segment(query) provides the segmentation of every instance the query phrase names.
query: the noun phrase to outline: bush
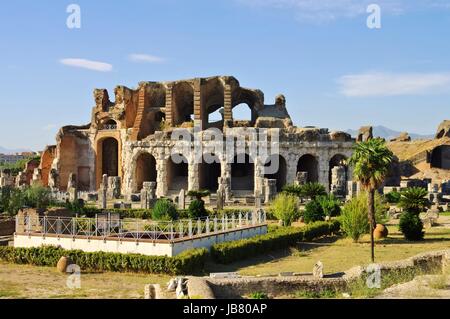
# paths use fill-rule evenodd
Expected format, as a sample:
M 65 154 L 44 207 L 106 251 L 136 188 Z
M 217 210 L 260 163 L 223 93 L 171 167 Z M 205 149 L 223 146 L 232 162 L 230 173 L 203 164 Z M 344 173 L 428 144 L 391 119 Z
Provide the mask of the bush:
M 134 254 L 125 254 L 101 252 L 85 252 L 78 250 L 65 250 L 61 248 L 52 246 L 45 246 L 37 248 L 26 248 L 0 247 L 0 260 L 13 263 L 22 264 L 29 264 L 37 266 L 49 266 L 54 267 L 62 256 L 67 256 L 84 271 L 98 271 L 131 272 L 169 274 L 174 275 L 199 273 L 204 269 L 204 265 L 207 259 L 208 253 L 205 248 L 188 250 L 174 257 L 160 256 L 149 256 Z
M 313 200 L 306 204 L 305 209 L 303 212 L 304 222 L 308 224 L 314 222 L 319 221 L 323 221 L 325 216 L 324 210 L 323 209 L 320 203 L 316 200 Z
M 17 188 L 7 187 L 2 187 L 0 194 L 0 212 L 6 212 L 10 216 L 16 215 L 19 210 L 24 206 L 24 195 L 23 191 Z
M 396 191 L 391 191 L 393 192 L 386 193 L 384 196 L 387 202 L 390 203 L 394 204 L 399 203 L 401 197 L 401 193 Z
M 399 202 L 399 206 L 408 212 L 412 213 L 419 214 L 423 211 L 430 206 L 430 202 L 426 197 L 428 193 L 426 189 L 418 187 L 414 187 L 405 190 L 401 193 L 401 197 Z
M 311 198 L 309 199 L 314 200 L 319 196 L 323 196 L 327 194 L 325 188 L 322 184 L 315 182 L 311 182 L 305 184 L 301 186 L 301 197 L 306 198 Z
M 300 198 L 302 194 L 302 186 L 300 185 L 290 184 L 292 185 L 287 185 L 283 187 L 282 191 L 287 194 L 299 197 Z
M 281 193 L 276 196 L 275 200 L 271 204 L 270 211 L 276 218 L 282 221 L 284 226 L 291 226 L 292 222 L 299 218 L 299 214 L 297 204 L 298 200 L 295 196 L 284 193 Z
M 172 202 L 167 199 L 158 199 L 155 204 L 152 210 L 152 219 L 156 221 L 157 220 L 173 220 L 177 219 L 178 216 L 177 211 L 175 206 Z
M 370 227 L 368 218 L 367 203 L 367 198 L 364 196 L 359 196 L 354 198 L 345 204 L 342 210 L 342 213 L 340 217 L 341 227 L 343 231 L 347 236 L 352 238 L 354 242 L 357 242 L 362 235 L 367 233 L 370 231 Z
M 266 254 L 271 251 L 296 245 L 299 241 L 310 241 L 320 237 L 334 234 L 338 232 L 340 228 L 340 223 L 335 220 L 330 222 L 317 222 L 307 226 L 299 228 L 293 227 L 273 227 L 269 233 L 241 240 L 216 244 L 211 247 L 211 255 L 215 262 L 226 264 L 262 254 Z
M 47 188 L 40 185 L 34 185 L 29 187 L 28 187 L 23 191 L 24 193 L 24 204 L 29 207 L 39 209 L 46 209 L 48 206 L 50 202 L 50 190 Z
M 212 193 L 208 190 L 192 190 L 187 193 L 187 196 L 197 198 L 195 199 L 200 200 L 204 197 L 206 197 L 210 195 Z
M 341 203 L 335 196 L 331 194 L 332 195 L 320 196 L 316 198 L 318 199 L 316 199 L 320 204 L 321 205 L 324 212 L 325 216 L 334 217 L 339 216 L 341 211 L 340 207 Z
M 409 212 L 404 212 L 400 218 L 399 225 L 399 229 L 403 234 L 405 238 L 410 241 L 416 241 L 424 239 L 423 224 L 418 214 Z
M 203 200 L 200 200 L 196 199 L 192 201 L 189 205 L 187 213 L 188 213 L 188 217 L 192 219 L 196 219 L 208 216 L 208 212 L 205 208 L 205 204 Z

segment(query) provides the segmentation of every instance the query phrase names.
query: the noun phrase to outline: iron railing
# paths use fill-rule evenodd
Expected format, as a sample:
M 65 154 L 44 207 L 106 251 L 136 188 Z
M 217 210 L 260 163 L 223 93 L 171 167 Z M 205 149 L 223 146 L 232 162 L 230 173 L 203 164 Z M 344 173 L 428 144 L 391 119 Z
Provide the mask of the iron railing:
M 91 237 L 112 238 L 137 240 L 147 240 L 154 241 L 159 240 L 172 241 L 183 239 L 193 238 L 199 236 L 212 235 L 235 230 L 262 225 L 266 223 L 266 215 L 264 211 L 256 213 L 238 213 L 224 216 L 220 218 L 207 218 L 170 221 L 154 221 L 138 219 L 100 218 L 101 217 L 92 218 L 36 216 L 16 216 L 16 233 L 32 235 L 55 235 L 63 237 L 74 237 L 79 236 L 91 238 Z

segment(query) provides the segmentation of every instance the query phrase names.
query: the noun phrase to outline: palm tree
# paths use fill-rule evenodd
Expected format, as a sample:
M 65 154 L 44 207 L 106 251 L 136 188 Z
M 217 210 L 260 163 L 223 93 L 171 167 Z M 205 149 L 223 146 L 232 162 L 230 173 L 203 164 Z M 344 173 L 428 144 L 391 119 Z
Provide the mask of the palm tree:
M 301 186 L 300 192 L 302 197 L 306 198 L 310 198 L 311 200 L 315 200 L 317 197 L 322 196 L 327 194 L 325 188 L 322 184 L 315 182 L 310 182 Z
M 423 211 L 430 206 L 430 202 L 426 197 L 428 193 L 426 189 L 418 187 L 414 187 L 406 189 L 402 192 L 400 197 L 399 206 L 403 208 L 407 212 L 413 213 L 415 214 L 419 214 Z
M 380 138 L 376 138 L 363 142 L 357 143 L 354 147 L 354 152 L 349 162 L 352 167 L 353 165 L 353 177 L 360 182 L 363 189 L 365 189 L 368 193 L 368 217 L 370 226 L 371 246 L 371 258 L 373 263 L 375 259 L 374 252 L 374 241 L 373 232 L 376 225 L 374 201 L 375 192 L 382 184 L 389 170 L 393 157 L 393 153 L 388 149 L 384 140 Z

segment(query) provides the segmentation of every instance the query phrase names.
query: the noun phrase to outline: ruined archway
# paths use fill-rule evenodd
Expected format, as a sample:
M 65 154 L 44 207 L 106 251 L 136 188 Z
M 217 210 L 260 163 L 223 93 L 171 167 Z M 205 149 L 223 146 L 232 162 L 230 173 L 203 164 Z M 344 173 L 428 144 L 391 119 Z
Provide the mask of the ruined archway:
M 301 157 L 298 162 L 297 167 L 297 172 L 306 172 L 308 173 L 307 182 L 318 182 L 318 161 L 316 157 L 310 154 L 306 154 Z
M 348 178 L 348 174 L 347 157 L 341 154 L 336 154 L 330 159 L 329 164 L 329 175 L 328 173 L 329 181 L 329 186 L 331 190 L 332 184 L 332 169 L 337 166 L 342 166 L 345 168 L 345 172 L 346 178 Z
M 140 154 L 136 161 L 135 173 L 136 187 L 136 191 L 141 191 L 144 182 L 156 182 L 157 180 L 156 160 L 151 154 L 147 153 L 142 153 L 144 154 Z
M 231 186 L 232 190 L 247 191 L 252 191 L 253 193 L 254 187 L 254 164 L 251 160 L 248 154 L 236 155 L 231 166 Z
M 182 82 L 174 85 L 172 92 L 173 96 L 172 101 L 172 126 L 179 126 L 187 122 L 191 122 L 195 119 L 193 118 L 194 112 L 194 91 L 193 86 L 186 82 Z
M 265 169 L 264 178 L 271 179 L 276 179 L 277 191 L 280 192 L 286 183 L 286 175 L 287 169 L 286 171 L 287 164 L 286 166 L 286 161 L 283 156 L 279 155 L 271 155 L 266 161 L 265 165 Z
M 204 155 L 202 159 L 202 163 L 199 164 L 199 185 L 200 189 L 208 190 L 212 192 L 216 192 L 218 188 L 218 179 L 221 175 L 221 165 L 220 161 L 218 157 L 214 155 L 208 157 Z
M 113 176 L 119 176 L 119 165 L 118 160 L 119 154 L 118 145 L 118 141 L 114 138 L 109 137 L 101 141 L 101 159 L 102 167 L 101 169 L 102 175 Z
M 450 145 L 442 145 L 433 149 L 431 153 L 431 159 L 430 161 L 431 167 L 435 168 L 446 169 L 450 169 Z
M 175 191 L 179 192 L 181 189 L 188 190 L 188 167 L 189 169 L 187 158 L 180 154 L 176 154 L 174 158 L 172 156 L 168 159 L 166 177 L 167 175 L 167 185 L 169 191 Z

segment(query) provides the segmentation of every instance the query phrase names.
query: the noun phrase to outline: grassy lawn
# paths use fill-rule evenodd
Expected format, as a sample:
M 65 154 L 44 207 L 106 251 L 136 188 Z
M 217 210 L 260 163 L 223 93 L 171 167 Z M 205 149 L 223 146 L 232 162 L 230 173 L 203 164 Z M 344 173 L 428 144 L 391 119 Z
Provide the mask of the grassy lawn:
M 368 235 L 358 243 L 353 243 L 351 239 L 341 238 L 327 238 L 311 243 L 301 243 L 298 247 L 274 252 L 228 265 L 208 264 L 208 271 L 236 271 L 243 275 L 262 275 L 277 274 L 281 272 L 290 272 L 311 273 L 315 263 L 320 260 L 324 263 L 324 273 L 332 273 L 345 271 L 354 266 L 370 264 L 370 243 Z M 398 260 L 410 257 L 422 252 L 446 249 L 450 249 L 450 228 L 435 227 L 426 231 L 425 241 L 409 242 L 404 240 L 396 225 L 388 226 L 390 234 L 388 239 L 377 241 L 375 250 L 377 262 Z
M 77 289 L 73 290 L 66 287 L 67 275 L 57 272 L 55 268 L 47 267 L 40 267 L 25 265 L 8 264 L 0 262 L 0 298 L 104 298 L 109 299 L 124 298 L 128 299 L 143 298 L 144 294 L 144 286 L 151 283 L 165 285 L 170 278 L 165 275 L 153 275 L 122 273 L 81 273 L 81 289 Z

